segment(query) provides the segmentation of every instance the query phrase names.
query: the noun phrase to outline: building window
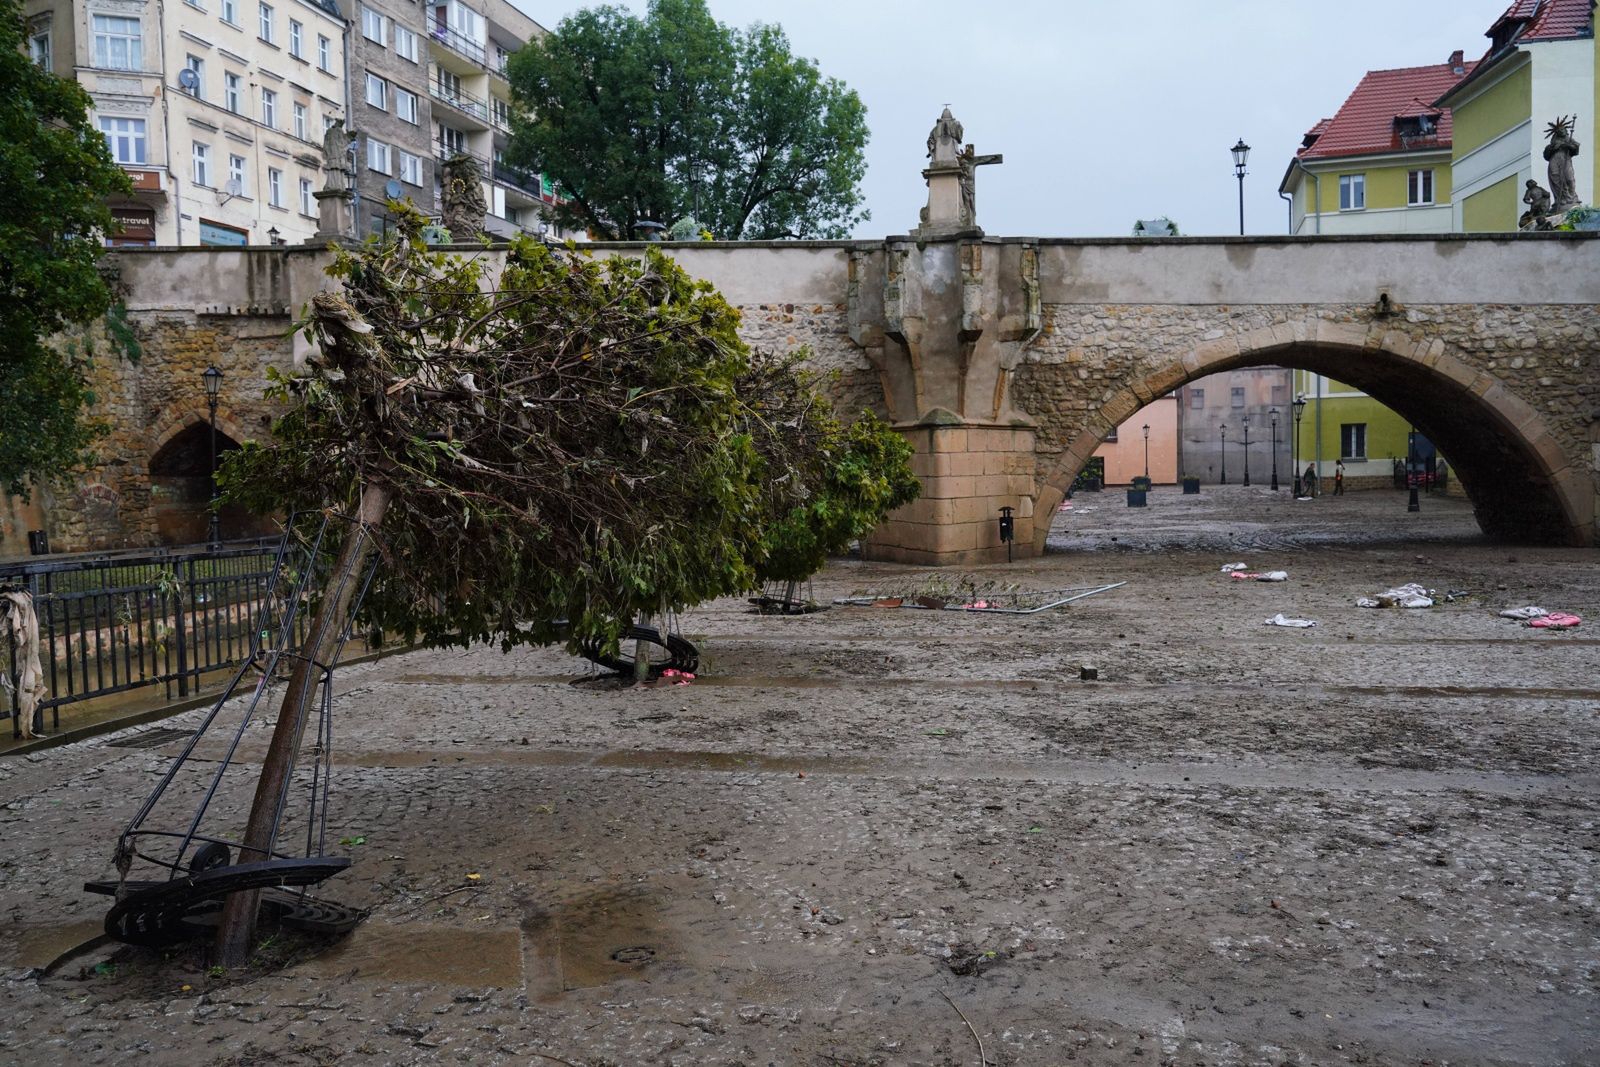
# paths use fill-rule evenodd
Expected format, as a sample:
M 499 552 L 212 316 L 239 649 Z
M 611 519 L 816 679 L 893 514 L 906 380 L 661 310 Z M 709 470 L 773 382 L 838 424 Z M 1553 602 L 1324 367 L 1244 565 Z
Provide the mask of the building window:
M 268 168 L 268 203 L 274 207 L 283 207 L 283 172 L 275 168 Z
M 368 164 L 370 169 L 386 175 L 390 173 L 390 146 L 385 143 L 369 138 L 367 142 L 368 150 Z
M 41 31 L 35 31 L 29 34 L 28 46 L 30 59 L 44 71 L 50 72 L 53 66 L 52 59 L 51 34 L 50 30 L 46 29 Z
M 197 99 L 204 99 L 204 58 L 191 54 L 187 54 L 185 64 L 185 68 L 194 73 L 193 87 L 184 90 Z
M 397 25 L 394 28 L 394 47 L 396 54 L 403 58 L 413 62 L 419 62 L 418 39 L 416 33 Z
M 401 119 L 413 124 L 419 124 L 418 98 L 416 94 L 403 89 L 395 88 L 395 114 Z
M 509 61 L 511 53 L 497 43 L 495 47 L 496 59 L 496 69 L 502 72 L 506 71 Z
M 289 51 L 291 56 L 303 59 L 303 26 L 299 21 L 291 19 L 289 23 Z
M 1202 388 L 1191 388 L 1189 391 L 1191 409 L 1202 409 L 1205 405 L 1205 390 Z
M 261 40 L 270 43 L 274 43 L 274 11 L 271 5 L 264 3 L 259 3 L 259 26 L 258 35 Z
M 1434 171 L 1430 169 L 1421 169 L 1408 171 L 1408 202 L 1411 206 L 1430 205 L 1434 203 Z
M 422 185 L 421 174 L 421 161 L 419 157 L 400 150 L 399 155 L 399 176 L 401 180 L 414 186 Z
M 1277 383 L 1271 385 L 1271 403 L 1280 408 L 1286 406 L 1288 397 L 1288 388 L 1287 384 Z
M 388 110 L 387 99 L 388 82 L 369 71 L 366 75 L 366 100 L 368 104 L 381 110 Z
M 309 139 L 307 106 L 296 101 L 292 108 L 293 133 L 298 139 L 305 140 Z
M 234 195 L 243 196 L 248 192 L 245 182 L 246 172 L 246 158 L 236 155 L 229 155 L 229 176 L 228 191 Z
M 362 28 L 363 36 L 381 46 L 385 45 L 385 27 L 387 20 L 385 16 L 369 8 L 362 7 Z
M 1351 175 L 1341 175 L 1339 181 L 1340 210 L 1360 210 L 1365 208 L 1364 174 L 1353 174 Z
M 269 128 L 276 128 L 276 101 L 277 93 L 272 90 L 263 88 L 261 92 L 261 122 Z
M 106 139 L 108 147 L 116 162 L 127 165 L 143 165 L 146 161 L 146 123 L 145 119 L 100 117 L 99 127 Z
M 1244 408 L 1246 405 L 1246 391 L 1244 387 L 1231 387 L 1231 407 L 1236 408 Z
M 1119 439 L 1119 431 L 1120 427 L 1116 428 L 1113 428 L 1105 438 L 1103 443 L 1117 443 Z
M 222 21 L 236 27 L 238 26 L 237 10 L 237 0 L 221 0 L 220 14 Z
M 241 88 L 242 80 L 240 75 L 230 72 L 225 72 L 224 77 L 225 88 L 224 97 L 224 107 L 230 112 L 237 114 L 242 112 Z
M 323 35 L 318 35 L 318 67 L 323 71 L 331 73 L 331 43 L 329 38 Z
M 317 214 L 312 181 L 309 179 L 299 178 L 300 208 L 301 213 L 308 216 L 313 216 Z
M 211 180 L 209 166 L 209 145 L 195 141 L 192 146 L 193 181 L 196 186 L 211 187 Z
M 436 83 L 439 91 L 437 95 L 441 98 L 454 103 L 460 103 L 461 84 L 460 77 L 452 72 L 447 71 L 441 67 L 437 69 Z
M 142 40 L 140 22 L 137 18 L 96 15 L 92 17 L 94 36 L 95 64 L 99 67 L 108 69 L 131 70 L 142 70 Z
M 1348 460 L 1366 460 L 1366 424 L 1341 424 L 1341 458 Z
M 458 129 L 442 125 L 439 128 L 439 145 L 441 156 L 446 159 L 456 154 L 466 154 L 466 136 L 464 132 Z
M 508 102 L 495 97 L 492 101 L 493 116 L 495 124 L 503 128 L 509 129 L 510 123 L 510 106 Z

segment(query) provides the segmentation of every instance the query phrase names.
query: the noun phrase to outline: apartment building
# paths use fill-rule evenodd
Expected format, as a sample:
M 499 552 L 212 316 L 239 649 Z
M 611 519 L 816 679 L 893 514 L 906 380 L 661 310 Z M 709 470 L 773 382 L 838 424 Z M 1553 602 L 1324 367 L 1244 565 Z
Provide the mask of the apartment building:
M 320 141 L 326 125 L 346 115 L 345 21 L 331 4 L 302 0 L 32 0 L 25 6 L 31 55 L 56 74 L 77 79 L 93 98 L 93 118 L 135 186 L 133 195 L 110 205 L 122 231 L 110 239 L 112 244 L 161 245 L 296 243 L 310 239 L 318 227 L 313 192 L 322 186 Z
M 389 225 L 388 199 L 406 199 L 430 215 L 440 212 L 439 163 L 457 153 L 473 156 L 481 165 L 488 232 L 503 237 L 520 231 L 547 232 L 541 207 L 554 201 L 554 190 L 537 175 L 526 175 L 506 165 L 502 156 L 510 133 L 512 104 L 505 68 L 510 56 L 528 40 L 545 35 L 545 29 L 505 0 L 421 0 L 340 0 L 351 23 L 352 128 L 358 134 L 356 227 L 360 233 L 381 232 Z

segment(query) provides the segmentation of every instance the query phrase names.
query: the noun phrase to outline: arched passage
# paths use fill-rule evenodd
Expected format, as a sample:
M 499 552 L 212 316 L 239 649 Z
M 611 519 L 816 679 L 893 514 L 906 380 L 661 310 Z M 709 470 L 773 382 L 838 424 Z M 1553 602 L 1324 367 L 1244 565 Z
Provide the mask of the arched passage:
M 206 421 L 190 421 L 169 433 L 152 456 L 149 465 L 152 511 L 161 542 L 169 544 L 201 543 L 207 538 L 211 489 L 211 429 Z M 254 532 L 259 523 L 248 511 L 234 506 L 224 506 L 219 513 L 222 538 L 240 537 Z M 219 464 L 227 453 L 239 448 L 239 444 L 219 426 L 216 433 L 217 460 Z
M 1038 512 L 1050 515 L 1063 498 L 1068 485 L 1110 431 L 1151 400 L 1187 382 L 1230 369 L 1271 364 L 1316 372 L 1359 388 L 1410 421 L 1448 457 L 1484 532 L 1492 538 L 1514 542 L 1587 545 L 1594 541 L 1593 489 L 1536 409 L 1489 374 L 1467 366 L 1438 341 L 1419 344 L 1406 336 L 1374 342 L 1369 334 L 1348 340 L 1298 340 L 1281 327 L 1199 349 L 1120 389 L 1089 416 L 1084 427 L 1040 480 Z M 1035 550 L 1042 553 L 1049 525 L 1042 522 L 1035 531 Z

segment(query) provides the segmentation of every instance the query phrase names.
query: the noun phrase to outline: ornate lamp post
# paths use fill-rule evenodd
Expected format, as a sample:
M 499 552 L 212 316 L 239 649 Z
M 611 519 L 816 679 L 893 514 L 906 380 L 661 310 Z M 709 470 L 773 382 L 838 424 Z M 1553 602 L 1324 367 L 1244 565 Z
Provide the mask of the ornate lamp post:
M 1308 401 L 1302 392 L 1297 395 L 1293 402 L 1295 427 L 1292 449 L 1292 466 L 1294 474 L 1294 487 L 1293 491 L 1296 498 L 1302 495 L 1303 485 L 1300 470 L 1298 466 L 1298 437 L 1301 420 Z
M 1250 487 L 1249 461 L 1249 431 L 1248 414 L 1242 418 L 1244 439 L 1243 441 L 1244 455 L 1244 472 L 1242 484 L 1246 487 Z
M 1416 430 L 1413 425 L 1408 432 L 1408 448 L 1407 479 L 1409 491 L 1407 512 L 1420 512 L 1420 507 L 1418 483 L 1420 477 L 1417 467 L 1416 442 Z
M 217 446 L 216 417 L 222 372 L 216 366 L 210 366 L 202 374 L 209 414 L 210 450 L 208 544 L 220 543 L 220 522 L 215 477 L 217 462 Z
M 1246 174 L 1246 164 L 1251 148 L 1240 138 L 1236 144 L 1231 150 L 1239 187 L 1239 234 L 1243 236 L 1245 231 L 1244 210 L 1243 181 Z
M 1271 490 L 1275 492 L 1279 490 L 1278 470 L 1276 461 L 1277 431 L 1279 416 L 1278 409 L 1274 408 L 1269 411 L 1272 432 L 1271 467 Z
M 1144 443 L 1144 476 L 1148 484 L 1150 478 L 1149 457 L 1149 448 L 1150 428 L 1148 424 L 1144 424 L 1142 428 Z
M 1226 470 L 1226 423 L 1220 424 L 1221 452 L 1221 476 L 1219 485 L 1227 485 Z

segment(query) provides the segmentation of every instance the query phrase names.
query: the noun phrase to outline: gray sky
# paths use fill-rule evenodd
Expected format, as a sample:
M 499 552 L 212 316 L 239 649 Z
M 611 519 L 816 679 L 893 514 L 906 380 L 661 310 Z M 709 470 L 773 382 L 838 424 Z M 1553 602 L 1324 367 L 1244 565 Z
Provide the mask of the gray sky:
M 926 135 L 942 106 L 949 104 L 980 153 L 1004 153 L 1005 164 L 978 170 L 978 223 L 996 236 L 1115 236 L 1127 234 L 1136 219 L 1168 215 L 1187 236 L 1238 232 L 1238 188 L 1228 150 L 1240 136 L 1253 148 L 1245 182 L 1246 232 L 1287 233 L 1287 210 L 1276 189 L 1305 129 L 1335 112 L 1366 70 L 1443 63 L 1457 47 L 1476 60 L 1488 46 L 1484 33 L 1510 0 L 1347 0 L 1331 5 L 1304 0 L 995 0 L 961 3 L 945 0 L 708 0 L 713 15 L 724 23 L 778 22 L 796 50 L 857 91 L 866 104 L 871 136 L 863 190 L 873 218 L 856 229 L 858 238 L 908 232 L 927 196 L 922 177 Z M 552 30 L 566 14 L 594 4 L 567 0 L 514 0 Z M 622 5 L 642 13 L 644 0 Z

